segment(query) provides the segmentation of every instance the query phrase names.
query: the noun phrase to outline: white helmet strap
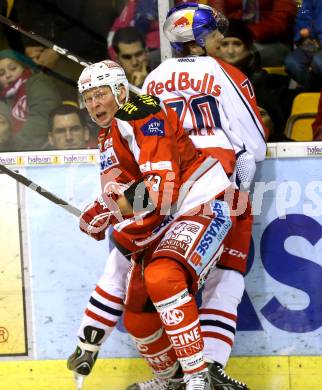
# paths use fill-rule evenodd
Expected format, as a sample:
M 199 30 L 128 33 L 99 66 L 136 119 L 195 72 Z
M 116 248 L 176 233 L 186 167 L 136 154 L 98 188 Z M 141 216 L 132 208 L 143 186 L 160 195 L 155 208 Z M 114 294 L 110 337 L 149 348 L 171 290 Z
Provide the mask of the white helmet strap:
M 124 104 L 128 101 L 129 95 L 128 89 L 121 83 L 117 85 L 116 84 L 110 85 L 109 85 L 113 94 L 117 104 L 119 108 L 123 106 L 123 104 Z M 119 99 L 120 89 L 121 86 L 123 86 L 126 92 L 126 95 L 124 103 L 120 103 Z

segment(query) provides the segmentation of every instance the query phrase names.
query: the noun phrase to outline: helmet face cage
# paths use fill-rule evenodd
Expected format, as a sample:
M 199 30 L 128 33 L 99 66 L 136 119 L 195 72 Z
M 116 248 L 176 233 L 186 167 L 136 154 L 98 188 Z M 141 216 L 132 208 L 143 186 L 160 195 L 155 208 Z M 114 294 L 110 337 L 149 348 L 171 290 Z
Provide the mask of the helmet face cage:
M 127 78 L 123 69 L 120 65 L 113 61 L 107 60 L 90 65 L 83 70 L 79 78 L 78 83 L 78 90 L 81 95 L 86 91 L 95 88 L 103 86 L 109 86 L 119 107 L 122 105 L 119 101 L 118 98 L 121 84 L 125 87 L 126 91 L 126 101 L 128 100 L 129 92 L 129 87 Z
M 168 13 L 167 18 L 162 29 L 170 42 L 171 46 L 180 52 L 183 48 L 183 43 L 191 41 L 194 41 L 203 48 L 205 46 L 204 37 L 213 31 L 218 30 L 223 34 L 228 26 L 228 21 L 222 13 L 216 12 L 209 6 L 196 3 L 188 2 L 172 8 Z

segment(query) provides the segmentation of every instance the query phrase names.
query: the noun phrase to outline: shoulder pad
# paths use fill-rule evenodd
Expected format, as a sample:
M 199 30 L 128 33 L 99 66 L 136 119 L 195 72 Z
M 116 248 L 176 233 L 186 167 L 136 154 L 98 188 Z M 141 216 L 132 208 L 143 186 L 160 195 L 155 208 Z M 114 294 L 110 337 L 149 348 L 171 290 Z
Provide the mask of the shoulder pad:
M 115 116 L 116 118 L 127 121 L 131 120 L 142 119 L 152 114 L 158 113 L 161 109 L 159 104 L 160 102 L 159 98 L 151 95 L 137 95 L 129 101 L 122 106 L 117 112 Z

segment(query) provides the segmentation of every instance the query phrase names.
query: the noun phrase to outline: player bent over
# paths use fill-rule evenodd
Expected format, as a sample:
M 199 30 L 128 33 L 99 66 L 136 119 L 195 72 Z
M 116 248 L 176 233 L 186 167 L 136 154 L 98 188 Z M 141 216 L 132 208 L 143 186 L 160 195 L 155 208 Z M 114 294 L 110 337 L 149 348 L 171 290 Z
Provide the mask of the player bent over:
M 113 61 L 103 61 L 85 68 L 79 79 L 79 88 L 91 117 L 102 127 L 99 138 L 102 195 L 86 208 L 80 219 L 80 229 L 97 239 L 103 239 L 107 226 L 114 225 L 114 239 L 125 251 L 136 252 L 132 259 L 127 302 L 129 316 L 142 311 L 149 297 L 158 314 L 153 314 L 155 326 L 163 331 L 164 341 L 171 340 L 166 348 L 169 353 L 170 364 L 155 371 L 166 386 L 169 380 L 176 372 L 180 363 L 187 390 L 211 390 L 211 385 L 203 353 L 203 342 L 196 303 L 193 295 L 202 284 L 206 275 L 215 264 L 223 248 L 222 244 L 233 223 L 227 203 L 220 199 L 231 184 L 220 162 L 205 151 L 197 150 L 183 129 L 175 112 L 170 107 L 159 105 L 159 99 L 147 95 L 139 96 L 127 103 L 128 86 L 123 69 Z M 81 353 L 91 352 L 94 360 L 97 347 L 103 335 L 90 331 L 80 345 Z M 68 362 L 71 369 L 80 357 L 77 352 Z M 136 337 L 142 333 L 130 320 L 133 326 L 129 330 Z M 164 221 L 171 211 L 171 221 Z M 83 350 L 84 344 L 93 346 Z M 176 321 L 168 320 L 175 315 Z M 208 250 L 204 249 L 207 241 Z M 163 224 L 163 228 L 155 230 Z

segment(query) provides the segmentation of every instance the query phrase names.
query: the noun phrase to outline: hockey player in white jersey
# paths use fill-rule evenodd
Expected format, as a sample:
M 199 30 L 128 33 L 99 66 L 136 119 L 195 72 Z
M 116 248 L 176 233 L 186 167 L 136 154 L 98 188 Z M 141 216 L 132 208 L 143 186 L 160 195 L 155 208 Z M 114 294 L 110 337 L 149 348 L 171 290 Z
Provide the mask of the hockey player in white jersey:
M 221 147 L 225 149 L 228 138 L 235 150 L 237 158 L 235 177 L 236 184 L 244 190 L 248 190 L 254 176 L 257 162 L 265 159 L 267 132 L 261 120 L 252 86 L 247 77 L 234 67 L 206 55 L 208 45 L 219 44 L 226 21 L 222 15 L 216 13 L 210 7 L 194 3 L 185 3 L 170 10 L 163 29 L 165 34 L 180 57 L 166 60 L 147 76 L 142 91 L 159 97 L 162 101 L 175 109 L 185 129 L 198 147 Z M 216 270 L 210 274 L 203 290 L 201 307 L 199 312 L 205 345 L 204 352 L 210 364 L 209 369 L 215 389 L 223 388 L 231 390 L 238 389 L 247 389 L 247 386 L 225 375 L 224 368 L 229 358 L 235 337 L 237 314 L 237 307 L 241 300 L 244 289 L 243 275 L 246 270 L 246 260 L 250 246 L 252 218 L 249 207 L 239 218 L 239 228 L 232 234 Z M 146 388 L 142 382 L 132 387 L 137 390 Z

